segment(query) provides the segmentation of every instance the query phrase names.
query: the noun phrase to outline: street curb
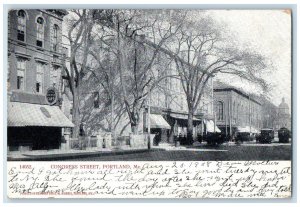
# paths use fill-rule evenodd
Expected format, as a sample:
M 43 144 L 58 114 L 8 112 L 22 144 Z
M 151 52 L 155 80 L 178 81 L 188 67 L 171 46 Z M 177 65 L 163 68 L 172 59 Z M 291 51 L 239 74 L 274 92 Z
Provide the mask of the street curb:
M 120 151 L 116 151 L 100 152 L 102 151 L 96 152 L 92 152 L 86 153 L 82 152 L 69 154 L 62 154 L 42 155 L 27 155 L 28 157 L 17 158 L 9 157 L 8 156 L 7 161 L 62 161 L 66 159 L 74 159 L 76 162 L 75 158 L 85 158 L 95 156 L 108 156 L 123 155 L 135 153 L 151 152 L 156 151 L 165 151 L 165 149 L 159 149 L 149 149 L 151 150 L 145 149 L 125 150 Z

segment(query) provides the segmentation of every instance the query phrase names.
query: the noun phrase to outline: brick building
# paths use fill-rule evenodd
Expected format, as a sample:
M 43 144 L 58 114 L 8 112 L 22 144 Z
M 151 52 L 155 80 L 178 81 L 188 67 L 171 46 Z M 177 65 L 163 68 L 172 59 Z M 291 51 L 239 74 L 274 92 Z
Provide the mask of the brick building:
M 230 135 L 234 135 L 236 131 L 243 131 L 253 133 L 258 133 L 262 126 L 262 120 L 261 113 L 262 111 L 261 104 L 255 97 L 248 94 L 241 90 L 234 87 L 218 81 L 214 81 L 214 105 L 215 117 L 217 125 L 221 130 L 225 134 Z
M 9 150 L 31 149 L 34 150 L 60 148 L 62 141 L 62 127 L 73 127 L 73 125 L 63 113 L 60 109 L 61 101 L 60 93 L 61 89 L 61 76 L 63 64 L 62 29 L 62 25 L 63 17 L 68 13 L 64 10 L 9 10 L 8 21 L 8 77 L 7 81 L 8 97 L 8 144 Z

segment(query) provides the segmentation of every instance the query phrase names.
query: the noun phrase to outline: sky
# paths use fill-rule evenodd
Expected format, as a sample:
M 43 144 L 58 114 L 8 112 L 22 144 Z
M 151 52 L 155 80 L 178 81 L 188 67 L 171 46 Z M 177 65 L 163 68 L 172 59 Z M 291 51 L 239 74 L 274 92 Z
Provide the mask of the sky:
M 211 10 L 209 12 L 216 21 L 224 23 L 228 25 L 228 28 L 241 43 L 249 45 L 273 62 L 274 71 L 264 77 L 268 82 L 272 84 L 272 88 L 269 94 L 272 102 L 277 106 L 281 103 L 281 99 L 284 97 L 287 104 L 291 107 L 291 16 L 288 10 Z M 218 77 L 218 78 L 223 81 L 242 88 L 247 92 L 253 92 L 254 88 L 248 84 L 241 84 L 243 83 L 240 78 L 225 77 Z

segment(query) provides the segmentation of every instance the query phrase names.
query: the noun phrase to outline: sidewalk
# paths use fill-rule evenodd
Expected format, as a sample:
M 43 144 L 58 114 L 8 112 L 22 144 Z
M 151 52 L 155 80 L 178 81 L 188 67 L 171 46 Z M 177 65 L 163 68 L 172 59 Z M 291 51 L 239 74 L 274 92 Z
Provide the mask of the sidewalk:
M 12 152 L 8 152 L 7 159 L 9 161 L 62 161 L 66 159 L 70 159 L 74 158 L 74 161 L 76 161 L 76 158 L 90 157 L 97 156 L 103 156 L 118 155 L 136 153 L 140 153 L 150 151 L 147 149 L 136 148 L 118 149 L 105 149 L 89 148 L 91 149 L 79 150 L 72 149 L 70 150 L 62 150 L 58 149 L 52 150 L 42 150 L 26 151 L 22 152 L 18 151 Z M 159 148 L 153 148 L 149 150 L 152 151 L 162 151 L 165 149 Z

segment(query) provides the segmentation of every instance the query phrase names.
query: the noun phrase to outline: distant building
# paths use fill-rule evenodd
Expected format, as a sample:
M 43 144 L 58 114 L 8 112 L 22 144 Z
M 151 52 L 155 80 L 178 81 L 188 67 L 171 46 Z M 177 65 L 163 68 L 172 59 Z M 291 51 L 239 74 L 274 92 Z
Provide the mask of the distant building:
M 60 108 L 61 102 L 61 76 L 64 56 L 62 49 L 62 25 L 63 17 L 67 14 L 66 10 L 25 10 L 21 9 L 9 11 L 8 20 L 8 101 L 8 124 L 7 128 L 8 134 L 8 144 L 9 150 L 34 150 L 55 149 L 60 148 L 62 141 L 62 127 L 73 127 L 72 123 L 63 113 Z
M 289 128 L 287 129 L 291 130 L 291 116 L 289 111 L 289 107 L 287 103 L 285 103 L 285 99 L 283 98 L 282 97 L 282 101 L 278 107 L 278 111 L 276 120 L 275 129 L 277 130 L 281 128 L 282 127 Z
M 276 106 L 270 101 L 267 98 L 263 97 L 259 97 L 259 99 L 262 105 L 262 128 L 269 128 L 274 129 L 275 127 L 277 116 L 278 107 Z
M 234 135 L 236 131 L 248 131 L 252 133 L 257 133 L 262 126 L 262 120 L 261 113 L 262 109 L 261 107 L 261 103 L 252 96 L 244 92 L 240 89 L 234 87 L 218 81 L 214 81 L 214 109 L 217 126 L 221 129 L 222 133 L 229 135 Z

